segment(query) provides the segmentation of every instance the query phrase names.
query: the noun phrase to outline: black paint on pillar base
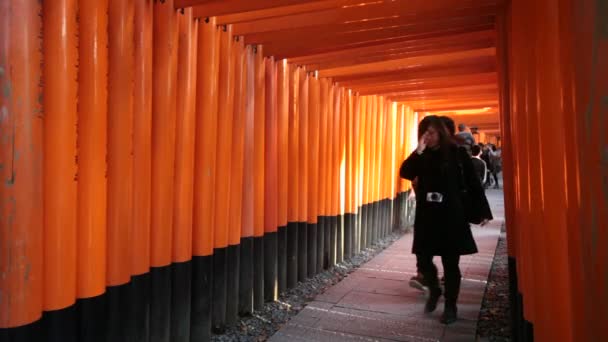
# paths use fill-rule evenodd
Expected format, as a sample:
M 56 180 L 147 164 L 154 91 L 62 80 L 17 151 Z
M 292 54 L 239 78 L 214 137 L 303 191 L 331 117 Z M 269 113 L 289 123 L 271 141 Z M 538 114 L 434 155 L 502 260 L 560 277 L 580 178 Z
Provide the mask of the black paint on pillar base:
M 205 342 L 211 339 L 212 314 L 213 262 L 213 256 L 193 256 L 192 263 L 192 290 L 190 340 L 192 342 Z
M 396 218 L 398 207 L 398 200 L 396 196 L 391 202 L 390 209 L 390 215 L 389 215 L 391 222 L 390 220 L 390 225 L 389 229 L 391 233 L 395 231 L 397 219 Z
M 509 256 L 508 259 L 509 281 L 509 289 L 511 320 L 511 331 L 513 341 L 520 342 L 529 342 L 534 341 L 533 324 L 525 319 L 524 315 L 523 300 L 523 296 L 519 291 L 518 284 L 517 263 L 514 257 Z
M 192 268 L 192 264 L 190 260 L 185 262 L 174 262 L 171 267 L 172 275 L 171 288 L 170 342 L 190 342 L 190 336 L 191 302 Z
M 318 223 L 308 223 L 307 228 L 308 246 L 308 264 L 307 269 L 308 277 L 314 277 L 317 273 L 316 267 L 317 265 L 317 237 Z
M 336 237 L 336 263 L 340 263 L 344 261 L 344 235 L 345 219 L 344 215 L 340 215 L 338 218 L 338 223 Z
M 150 306 L 150 342 L 170 342 L 171 306 L 171 282 L 172 274 L 170 265 L 161 267 L 152 267 L 150 270 L 150 293 L 151 297 Z M 112 315 L 111 305 L 108 303 L 109 314 Z M 108 339 L 113 341 L 115 339 Z
M 238 320 L 238 310 L 239 288 L 240 251 L 240 245 L 230 245 L 227 249 L 227 290 L 226 313 L 226 322 L 227 326 L 234 326 Z
M 282 226 L 277 229 L 278 259 L 278 293 L 283 293 L 287 288 L 287 226 Z
M 331 261 L 331 257 L 330 253 L 331 249 L 331 235 L 332 223 L 333 217 L 328 216 L 325 217 L 324 236 L 324 241 L 323 256 L 324 264 L 323 262 L 324 269 L 328 269 L 334 265 Z
M 132 306 L 128 310 L 129 319 L 133 327 L 133 334 L 131 337 L 131 341 L 138 342 L 147 342 L 150 338 L 150 293 L 151 275 L 149 272 L 144 274 L 133 276 L 131 277 L 130 288 L 130 295 L 132 298 Z
M 241 238 L 240 247 L 240 257 L 239 280 L 238 310 L 239 316 L 245 316 L 253 314 L 253 293 L 254 255 L 254 242 L 253 237 L 247 237 L 245 238 Z
M 344 251 L 343 249 L 344 256 L 344 260 L 349 260 L 353 255 L 352 247 L 353 233 L 351 228 L 352 226 L 353 215 L 350 213 L 346 213 L 344 216 Z
M 278 232 L 266 232 L 264 236 L 264 297 L 265 301 L 274 301 L 278 299 Z
M 226 328 L 226 313 L 227 291 L 227 261 L 228 257 L 227 248 L 223 248 L 218 248 L 214 249 L 213 258 L 213 283 L 212 306 L 212 331 L 217 334 L 221 334 L 225 332 Z
M 518 302 L 518 296 L 519 290 L 517 280 L 518 282 L 516 263 L 516 259 L 510 256 L 508 258 L 509 284 L 509 292 L 510 316 L 510 324 L 513 340 L 518 341 L 516 338 L 521 328 L 519 313 Z
M 378 241 L 381 235 L 382 222 L 381 217 L 380 205 L 380 201 L 376 201 L 373 205 L 373 212 L 374 228 L 372 240 L 374 245 L 377 244 Z
M 364 249 L 367 248 L 367 228 L 368 226 L 367 221 L 367 217 L 369 213 L 369 210 L 367 204 L 364 204 L 359 211 L 361 214 L 361 223 L 359 239 L 359 248 L 360 248 L 359 252 Z
M 75 305 L 71 305 L 68 307 L 63 309 L 44 312 L 42 318 L 43 341 L 50 342 L 73 342 L 77 341 L 77 329 L 76 320 L 77 314 Z
M 287 260 L 286 264 L 287 272 L 287 279 L 286 288 L 291 289 L 297 286 L 298 278 L 298 222 L 289 222 L 286 229 L 287 241 Z
M 133 321 L 129 315 L 128 309 L 133 306 L 133 295 L 130 283 L 119 285 L 106 288 L 106 318 L 107 326 L 106 330 L 107 340 L 116 341 L 130 341 L 134 333 L 134 328 Z M 170 270 L 170 266 L 168 265 L 163 269 Z M 169 293 L 165 296 L 170 299 L 171 294 Z
M 383 228 L 382 233 L 383 237 L 387 235 L 388 231 L 388 224 L 389 220 L 388 217 L 390 204 L 389 203 L 390 200 L 386 199 L 385 198 L 382 202 L 382 212 Z
M 26 325 L 17 327 L 7 328 L 0 328 L 0 341 L 5 342 L 31 342 L 44 341 L 43 337 L 44 335 L 41 319 L 34 322 Z
M 387 236 L 389 234 L 390 220 L 390 214 L 391 200 L 389 199 L 384 199 L 384 206 L 383 219 L 384 223 L 383 228 L 383 237 Z
M 373 204 L 369 203 L 371 204 L 367 204 L 367 213 L 366 222 L 367 226 L 366 233 L 366 243 L 365 247 L 367 248 L 371 246 L 372 244 L 372 239 L 374 227 L 373 214 Z
M 78 299 L 76 303 L 77 327 L 77 331 L 78 341 L 95 342 L 101 342 L 106 340 L 106 327 L 101 323 L 106 321 L 107 314 L 106 311 L 106 295 L 105 293 L 98 296 L 88 298 Z M 4 341 L 1 337 L 0 341 Z
M 254 257 L 253 261 L 254 265 L 253 278 L 253 293 L 254 311 L 262 310 L 264 305 L 264 239 L 263 235 L 258 237 L 254 237 Z
M 297 249 L 298 257 L 298 281 L 303 282 L 308 278 L 307 265 L 308 267 L 308 224 L 305 222 L 299 222 L 298 225 L 298 251 Z
M 330 265 L 335 266 L 337 263 L 337 239 L 339 216 L 332 216 L 330 220 L 329 235 L 329 255 Z
M 317 235 L 317 247 L 316 251 L 317 255 L 316 260 L 317 262 L 316 267 L 317 273 L 321 273 L 324 268 L 324 254 L 325 242 L 324 244 L 325 236 L 325 229 L 326 221 L 324 216 L 318 216 Z
M 359 254 L 359 244 L 361 233 L 360 231 L 361 227 L 359 224 L 361 215 L 359 214 L 360 210 L 357 210 L 357 213 L 353 214 L 353 232 L 351 244 L 351 248 L 353 256 Z

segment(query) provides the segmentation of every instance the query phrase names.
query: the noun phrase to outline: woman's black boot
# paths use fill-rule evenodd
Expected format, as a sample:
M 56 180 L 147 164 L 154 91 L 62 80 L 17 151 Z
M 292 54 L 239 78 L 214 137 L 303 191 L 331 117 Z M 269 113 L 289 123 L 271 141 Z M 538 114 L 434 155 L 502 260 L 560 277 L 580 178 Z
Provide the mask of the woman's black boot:
M 440 322 L 447 325 L 450 324 L 454 323 L 457 319 L 457 306 L 454 304 L 448 304 L 446 303 L 444 310 L 444 311 L 441 317 Z
M 425 309 L 425 313 L 430 313 L 434 311 L 436 309 L 438 301 L 442 294 L 442 289 L 437 286 L 430 288 L 430 291 L 429 296 L 426 302 Z

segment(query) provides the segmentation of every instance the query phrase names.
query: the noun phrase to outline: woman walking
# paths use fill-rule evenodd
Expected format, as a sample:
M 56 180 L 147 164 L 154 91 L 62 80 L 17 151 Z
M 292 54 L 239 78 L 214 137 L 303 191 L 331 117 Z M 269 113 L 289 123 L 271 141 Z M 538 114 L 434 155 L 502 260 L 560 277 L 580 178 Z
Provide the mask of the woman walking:
M 420 122 L 418 130 L 419 144 L 416 150 L 401 165 L 400 176 L 412 181 L 417 178 L 416 201 L 417 201 L 412 252 L 418 255 L 419 268 L 429 288 L 430 293 L 425 306 L 425 312 L 429 313 L 434 311 L 442 294 L 437 275 L 437 269 L 433 261 L 433 256 L 441 256 L 444 270 L 445 282 L 445 308 L 440 322 L 450 324 L 457 320 L 457 302 L 461 280 L 461 273 L 459 267 L 460 256 L 477 253 L 477 247 L 473 238 L 469 222 L 474 221 L 483 225 L 493 218 L 481 184 L 475 172 L 471 159 L 466 151 L 456 145 L 440 118 L 436 116 L 427 116 Z

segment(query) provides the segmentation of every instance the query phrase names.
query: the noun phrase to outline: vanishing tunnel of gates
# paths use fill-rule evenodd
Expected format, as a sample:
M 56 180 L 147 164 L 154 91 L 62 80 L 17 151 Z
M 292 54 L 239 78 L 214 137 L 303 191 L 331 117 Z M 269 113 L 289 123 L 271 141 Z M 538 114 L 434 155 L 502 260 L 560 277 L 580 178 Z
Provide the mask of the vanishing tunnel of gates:
M 402 1 L 321 0 L 312 1 L 152 0 L 2 0 L 0 8 L 0 341 L 204 341 L 236 322 L 239 315 L 252 313 L 283 291 L 355 255 L 390 233 L 413 208 L 409 200 L 410 184 L 398 179 L 398 165 L 417 145 L 417 122 L 426 114 L 446 115 L 480 129 L 479 140 L 499 143 L 503 147 L 505 199 L 510 263 L 512 324 L 515 341 L 608 341 L 608 166 L 608 2 L 604 0 L 456 0 Z

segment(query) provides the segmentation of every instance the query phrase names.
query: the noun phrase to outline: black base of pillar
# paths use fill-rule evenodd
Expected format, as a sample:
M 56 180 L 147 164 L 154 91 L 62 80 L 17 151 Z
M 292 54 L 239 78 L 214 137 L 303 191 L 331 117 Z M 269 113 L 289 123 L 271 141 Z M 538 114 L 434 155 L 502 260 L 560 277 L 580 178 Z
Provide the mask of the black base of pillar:
M 307 265 L 308 267 L 308 224 L 305 222 L 299 222 L 298 225 L 298 281 L 303 282 L 308 278 Z
M 287 228 L 287 260 L 286 264 L 287 272 L 287 285 L 286 283 L 287 290 L 293 288 L 297 285 L 298 279 L 298 222 L 289 222 Z
M 325 237 L 326 217 L 322 216 L 318 218 L 317 233 L 317 257 L 316 259 L 317 263 L 316 268 L 318 274 L 323 271 L 325 265 L 324 260 Z
M 150 317 L 150 342 L 170 342 L 171 306 L 171 286 L 172 274 L 170 265 L 163 267 L 154 267 L 150 269 L 151 278 L 150 282 L 151 294 Z M 112 317 L 112 305 L 108 302 L 109 315 Z M 109 340 L 117 341 L 113 335 L 109 335 Z M 119 333 L 114 336 L 124 336 L 124 334 Z
M 191 297 L 192 273 L 192 264 L 190 260 L 186 262 L 174 263 L 171 267 L 172 274 L 171 291 L 171 306 L 170 341 L 181 342 L 190 342 Z
M 352 250 L 352 254 L 355 255 L 359 253 L 360 251 L 360 244 L 361 228 L 360 221 L 361 223 L 360 216 L 361 218 L 360 211 L 359 207 L 357 213 L 353 215 L 353 231 L 352 244 L 351 246 Z
M 277 244 L 278 236 L 278 232 L 267 232 L 264 236 L 264 297 L 265 301 L 274 301 L 278 299 L 278 242 Z
M 337 239 L 338 227 L 339 217 L 334 215 L 331 219 L 329 234 L 329 254 L 330 264 L 333 266 L 337 264 Z
M 254 237 L 254 257 L 253 264 L 254 262 L 253 283 L 253 294 L 254 310 L 257 311 L 262 310 L 264 305 L 264 236 Z
M 205 342 L 211 339 L 212 314 L 213 262 L 213 256 L 194 256 L 192 262 L 192 303 L 191 326 L 190 330 L 191 338 L 191 342 Z
M 213 309 L 212 322 L 212 329 L 214 333 L 221 334 L 225 332 L 226 328 L 226 313 L 227 291 L 227 261 L 228 257 L 227 248 L 218 248 L 214 250 L 213 259 L 213 300 L 212 305 Z
M 287 227 L 286 226 L 282 227 L 279 227 L 277 232 L 278 256 L 278 293 L 283 293 L 287 288 Z
M 239 280 L 240 260 L 240 245 L 230 245 L 227 250 L 227 291 L 226 314 L 226 322 L 227 326 L 231 326 L 235 325 L 238 319 Z
M 5 342 L 27 342 L 44 341 L 45 336 L 42 324 L 42 319 L 35 322 L 27 325 L 11 328 L 0 328 L 0 341 Z
M 338 218 L 338 223 L 336 237 L 336 263 L 340 263 L 344 261 L 344 235 L 345 219 L 344 215 L 340 215 Z
M 331 261 L 330 251 L 331 249 L 331 235 L 332 223 L 333 217 L 327 216 L 325 219 L 324 236 L 323 243 L 324 241 L 323 256 L 323 266 L 325 270 L 329 269 L 333 265 Z
M 107 316 L 106 307 L 106 295 L 102 293 L 102 295 L 90 298 L 82 299 L 77 300 L 76 305 L 77 316 L 79 321 L 78 324 L 78 341 L 94 342 L 101 342 L 106 340 L 106 329 L 104 325 L 99 322 L 105 322 Z M 4 341 L 1 336 L 0 334 L 0 341 Z M 136 294 L 132 290 L 131 294 Z M 136 318 L 140 316 L 132 316 Z
M 77 342 L 76 310 L 76 306 L 72 305 L 64 309 L 48 312 L 44 312 L 42 320 L 44 339 L 47 342 L 61 342 L 65 341 L 72 342 Z M 111 287 L 107 289 L 108 293 L 108 299 L 112 299 L 110 309 L 120 317 L 126 318 L 120 314 L 121 305 L 118 296 L 122 295 L 124 300 L 127 300 L 127 285 Z M 108 332 L 109 336 L 118 336 L 122 342 L 127 332 L 125 322 L 117 322 L 117 320 L 108 320 L 108 326 L 112 331 Z M 116 334 L 119 330 L 123 335 Z M 108 315 L 110 319 L 112 318 Z
M 318 223 L 308 223 L 308 230 L 307 234 L 308 240 L 308 265 L 307 267 L 308 277 L 314 277 L 317 273 L 317 235 Z
M 344 260 L 349 260 L 353 255 L 352 245 L 353 237 L 352 225 L 353 215 L 349 213 L 344 215 L 344 247 L 343 245 L 344 251 Z
M 253 293 L 254 255 L 254 241 L 253 237 L 241 238 L 240 249 L 240 258 L 239 281 L 239 296 L 238 305 L 239 309 L 238 311 L 240 316 L 250 315 L 253 311 Z

